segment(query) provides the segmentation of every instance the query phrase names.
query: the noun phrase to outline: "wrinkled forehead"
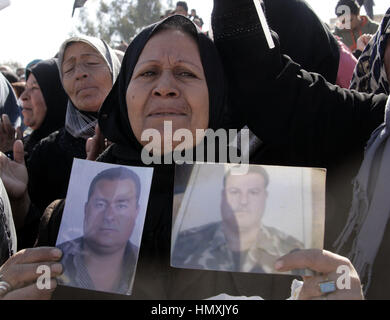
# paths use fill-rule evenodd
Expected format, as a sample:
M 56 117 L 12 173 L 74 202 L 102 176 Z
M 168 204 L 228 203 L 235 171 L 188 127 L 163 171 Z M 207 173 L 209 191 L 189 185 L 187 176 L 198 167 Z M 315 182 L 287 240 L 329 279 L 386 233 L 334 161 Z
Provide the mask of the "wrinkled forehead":
M 38 83 L 37 79 L 33 73 L 34 72 L 30 72 L 27 79 L 26 84 L 27 85 L 38 84 Z
M 63 55 L 62 64 L 68 59 L 75 56 L 92 55 L 94 55 L 104 59 L 104 58 L 99 51 L 90 44 L 80 41 L 72 41 L 68 43 L 67 43 L 65 47 Z
M 147 60 L 154 60 L 161 59 L 164 57 L 168 57 L 177 60 L 186 60 L 197 64 L 202 65 L 200 56 L 199 47 L 193 36 L 181 30 L 169 29 L 165 29 L 160 31 L 159 31 L 152 35 L 145 45 L 138 60 L 137 64 L 141 63 Z

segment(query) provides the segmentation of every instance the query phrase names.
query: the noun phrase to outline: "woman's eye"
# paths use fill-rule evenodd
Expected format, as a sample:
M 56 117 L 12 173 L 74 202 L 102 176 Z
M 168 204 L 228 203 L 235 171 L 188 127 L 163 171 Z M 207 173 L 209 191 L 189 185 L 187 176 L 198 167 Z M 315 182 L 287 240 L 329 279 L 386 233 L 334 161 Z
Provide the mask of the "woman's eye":
M 64 70 L 64 74 L 70 73 L 73 69 L 73 66 L 72 68 L 66 69 Z
M 181 71 L 183 72 L 179 72 L 179 75 L 183 77 L 188 77 L 193 78 L 197 77 L 192 73 L 187 71 Z
M 147 71 L 145 72 L 144 72 L 140 75 L 143 77 L 151 77 L 155 75 L 157 73 L 153 71 Z

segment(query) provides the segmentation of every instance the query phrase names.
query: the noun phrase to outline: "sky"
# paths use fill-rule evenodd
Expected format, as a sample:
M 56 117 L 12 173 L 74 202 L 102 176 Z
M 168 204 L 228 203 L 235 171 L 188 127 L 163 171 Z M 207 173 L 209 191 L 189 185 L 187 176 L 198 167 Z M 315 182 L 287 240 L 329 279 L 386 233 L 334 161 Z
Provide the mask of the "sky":
M 11 5 L 0 11 L 0 64 L 7 61 L 17 61 L 24 65 L 37 58 L 43 59 L 47 59 L 55 55 L 63 41 L 67 38 L 72 31 L 75 32 L 75 26 L 78 22 L 78 8 L 73 18 L 71 17 L 74 0 L 11 0 Z M 306 0 L 312 7 L 322 20 L 329 23 L 329 19 L 334 17 L 334 10 L 337 0 Z M 189 9 L 196 8 L 198 15 L 202 17 L 205 23 L 205 30 L 207 30 L 209 25 L 213 2 L 212 0 L 187 0 Z M 389 6 L 389 0 L 375 0 L 376 6 L 374 9 L 376 13 L 385 13 Z M 100 0 L 88 0 L 85 6 L 82 10 L 87 10 L 92 13 Z

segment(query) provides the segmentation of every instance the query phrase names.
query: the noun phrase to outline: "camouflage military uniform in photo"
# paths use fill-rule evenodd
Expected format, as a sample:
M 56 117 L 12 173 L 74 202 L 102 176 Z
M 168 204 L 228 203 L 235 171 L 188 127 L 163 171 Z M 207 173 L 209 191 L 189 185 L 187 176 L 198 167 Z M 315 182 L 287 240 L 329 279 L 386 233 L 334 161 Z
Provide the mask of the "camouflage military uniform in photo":
M 86 252 L 84 251 L 83 242 L 84 242 L 83 237 L 79 237 L 79 238 L 62 243 L 56 246 L 63 251 L 63 256 L 61 262 L 63 264 L 64 270 L 63 274 L 57 278 L 58 283 L 62 285 L 93 290 L 96 290 L 93 281 L 90 276 L 88 269 L 85 263 L 85 256 Z M 137 253 L 140 249 L 128 241 L 125 250 L 122 262 L 122 269 L 126 272 L 122 272 L 117 286 L 110 291 L 113 293 L 130 295 L 132 291 L 132 286 L 134 279 L 135 270 L 137 261 Z
M 229 249 L 227 243 L 222 227 L 222 223 L 218 222 L 186 230 L 180 233 L 176 241 L 172 256 L 172 266 L 179 267 L 198 269 L 265 273 L 271 273 L 275 272 L 274 265 L 277 259 L 295 249 L 302 249 L 303 245 L 300 241 L 274 228 L 266 226 L 261 227 L 256 243 L 241 257 Z

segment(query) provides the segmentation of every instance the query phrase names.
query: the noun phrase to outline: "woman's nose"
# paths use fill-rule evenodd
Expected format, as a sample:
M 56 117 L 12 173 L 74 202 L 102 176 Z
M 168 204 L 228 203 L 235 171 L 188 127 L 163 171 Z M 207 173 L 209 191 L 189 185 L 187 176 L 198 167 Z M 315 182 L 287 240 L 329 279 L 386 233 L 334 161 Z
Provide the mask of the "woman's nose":
M 77 64 L 75 67 L 75 78 L 78 80 L 83 78 L 87 78 L 88 77 L 88 73 L 86 69 L 83 65 L 84 64 Z
M 27 101 L 29 98 L 29 89 L 25 89 L 23 93 L 21 94 L 20 99 L 22 102 L 23 105 L 23 101 Z
M 166 71 L 161 74 L 157 81 L 156 86 L 153 91 L 153 95 L 155 96 L 164 97 L 178 97 L 180 94 L 180 92 L 176 85 L 176 82 L 171 72 L 170 71 Z

